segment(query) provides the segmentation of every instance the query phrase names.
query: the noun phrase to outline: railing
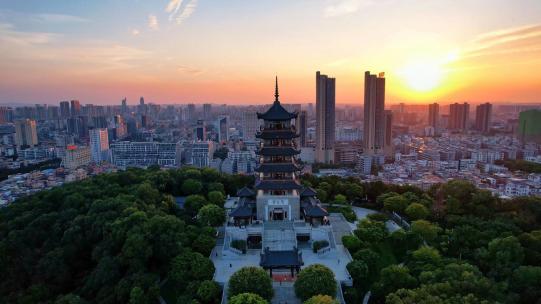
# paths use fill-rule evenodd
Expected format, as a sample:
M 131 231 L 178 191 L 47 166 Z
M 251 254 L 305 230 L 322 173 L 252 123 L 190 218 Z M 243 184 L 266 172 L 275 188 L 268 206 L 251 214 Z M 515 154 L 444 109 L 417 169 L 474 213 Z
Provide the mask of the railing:
M 322 248 L 317 251 L 317 255 L 320 256 L 321 256 L 331 251 L 331 247 L 329 246 Z

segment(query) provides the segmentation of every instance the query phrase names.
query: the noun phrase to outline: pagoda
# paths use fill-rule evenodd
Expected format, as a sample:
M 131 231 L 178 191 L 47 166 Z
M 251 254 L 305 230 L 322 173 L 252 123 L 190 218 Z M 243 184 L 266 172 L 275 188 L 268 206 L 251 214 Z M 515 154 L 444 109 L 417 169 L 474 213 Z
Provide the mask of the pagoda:
M 257 118 L 263 120 L 263 125 L 256 136 L 260 141 L 260 146 L 257 152 L 259 158 L 258 165 L 255 170 L 257 174 L 254 190 L 243 189 L 239 193 L 240 200 L 237 208 L 230 213 L 236 225 L 243 224 L 251 224 L 253 220 L 264 221 L 289 221 L 304 220 L 312 224 L 323 224 L 328 214 L 316 197 L 313 189 L 303 187 L 299 181 L 301 166 L 297 163 L 296 156 L 301 153 L 296 146 L 296 139 L 298 135 L 292 122 L 299 114 L 287 111 L 281 104 L 279 100 L 278 82 L 276 77 L 275 90 L 275 99 L 271 107 L 265 113 L 257 113 Z

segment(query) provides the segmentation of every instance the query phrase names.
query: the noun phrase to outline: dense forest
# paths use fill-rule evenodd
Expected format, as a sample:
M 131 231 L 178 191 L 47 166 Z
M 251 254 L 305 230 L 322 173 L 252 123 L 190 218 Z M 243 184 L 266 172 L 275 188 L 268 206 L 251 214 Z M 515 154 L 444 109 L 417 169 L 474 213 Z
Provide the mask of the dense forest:
M 145 170 L 134 169 L 112 174 L 106 174 L 25 197 L 0 210 L 0 303 L 156 303 L 161 287 L 168 282 L 174 282 L 173 298 L 178 298 L 179 303 L 215 303 L 221 292 L 212 280 L 214 266 L 208 257 L 215 243 L 215 229 L 208 225 L 218 217 L 221 224 L 224 218 L 223 205 L 225 195 L 235 193 L 239 187 L 251 182 L 251 178 L 240 176 L 226 176 L 209 169 L 198 170 L 189 168 L 163 171 L 156 168 Z M 184 209 L 178 208 L 174 196 L 187 196 Z M 217 297 L 208 299 L 209 294 Z
M 521 197 L 508 200 L 501 200 L 485 190 L 478 189 L 467 181 L 457 180 L 434 186 L 426 192 L 414 187 L 390 185 L 377 182 L 363 184 L 362 189 L 355 189 L 353 181 L 335 177 L 317 178 L 313 176 L 304 178 L 304 183 L 315 187 L 328 203 L 340 204 L 340 195 L 346 195 L 348 200 L 361 206 L 382 211 L 359 222 L 353 236 L 344 237 L 343 242 L 355 259 L 347 267 L 354 280 L 354 288 L 346 289 L 345 296 L 349 303 L 361 303 L 365 293 L 371 291 L 370 303 L 408 304 L 413 303 L 429 304 L 443 303 L 541 303 L 541 197 Z M 384 224 L 395 211 L 410 225 L 391 233 Z M 363 196 L 369 199 L 360 200 Z
M 161 294 L 170 303 L 216 304 L 220 301 L 221 289 L 213 280 L 214 266 L 208 257 L 215 243 L 216 228 L 224 219 L 223 205 L 226 195 L 234 195 L 239 188 L 253 183 L 253 177 L 220 174 L 214 170 L 187 168 L 172 170 L 136 169 L 102 175 L 25 197 L 0 210 L 0 303 L 155 303 Z M 358 222 L 354 235 L 344 237 L 343 242 L 354 259 L 347 267 L 354 280 L 354 287 L 343 290 L 348 303 L 361 303 L 366 292 L 371 291 L 371 303 L 407 304 L 488 303 L 541 303 L 541 197 L 529 197 L 501 200 L 467 182 L 458 180 L 434 186 L 428 192 L 409 186 L 386 185 L 380 182 L 362 183 L 355 178 L 317 177 L 311 175 L 303 177 L 303 183 L 316 189 L 320 198 L 332 208 L 355 220 L 350 204 L 382 211 Z M 406 222 L 400 230 L 390 232 L 385 224 L 393 212 L 400 215 Z M 185 196 L 183 208 L 178 208 L 176 196 Z

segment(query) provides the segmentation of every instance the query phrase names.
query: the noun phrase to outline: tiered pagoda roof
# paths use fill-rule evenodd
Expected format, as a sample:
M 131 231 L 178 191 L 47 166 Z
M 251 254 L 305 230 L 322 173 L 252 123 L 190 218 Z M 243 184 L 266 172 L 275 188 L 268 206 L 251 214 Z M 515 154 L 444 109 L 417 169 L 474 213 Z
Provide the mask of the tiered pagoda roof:
M 300 152 L 300 151 L 292 147 L 274 147 L 270 146 L 272 147 L 263 147 L 256 151 L 259 155 L 266 156 L 293 156 L 301 153 Z
M 267 140 L 276 139 L 291 139 L 299 137 L 300 136 L 293 131 L 291 130 L 263 130 L 263 131 L 256 133 L 256 138 Z
M 295 164 L 290 162 L 291 163 L 262 163 L 258 166 L 255 169 L 256 172 L 263 172 L 267 173 L 278 172 L 283 172 L 287 173 L 296 172 L 301 170 L 301 168 L 296 165 Z
M 278 90 L 278 82 L 276 77 L 275 96 L 275 100 L 272 106 L 264 113 L 257 113 L 257 118 L 269 121 L 285 121 L 297 118 L 298 114 L 289 112 L 280 104 L 278 97 L 279 97 Z
M 255 185 L 255 189 L 260 190 L 297 190 L 302 189 L 302 185 L 298 182 L 294 180 L 258 180 Z

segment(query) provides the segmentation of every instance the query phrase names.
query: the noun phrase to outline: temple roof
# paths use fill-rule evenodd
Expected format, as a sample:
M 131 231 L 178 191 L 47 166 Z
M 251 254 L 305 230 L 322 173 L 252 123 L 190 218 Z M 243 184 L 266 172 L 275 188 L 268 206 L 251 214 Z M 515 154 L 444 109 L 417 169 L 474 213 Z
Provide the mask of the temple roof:
M 313 197 L 317 195 L 317 193 L 313 188 L 309 187 L 306 187 L 301 191 L 300 196 L 303 197 Z
M 300 153 L 300 151 L 295 149 L 292 147 L 274 147 L 270 146 L 272 147 L 265 147 L 261 148 L 256 152 L 259 154 L 263 156 L 291 156 L 296 155 Z
M 299 167 L 292 163 L 263 163 L 258 166 L 255 169 L 256 172 L 294 172 L 302 170 Z
M 304 265 L 302 257 L 302 253 L 299 253 L 298 249 L 294 248 L 293 250 L 281 251 L 271 251 L 267 247 L 261 255 L 260 266 L 264 268 L 273 268 L 292 267 L 296 267 Z
M 263 131 L 256 133 L 256 138 L 265 139 L 292 139 L 298 137 L 300 136 L 291 130 L 279 130 L 281 131 L 275 130 L 263 130 Z
M 303 208 L 305 215 L 311 217 L 321 217 L 328 216 L 329 214 L 325 209 L 318 205 L 313 206 L 311 205 L 307 205 L 303 207 Z
M 255 196 L 255 192 L 251 189 L 247 187 L 244 187 L 237 192 L 237 196 L 242 197 L 251 197 Z
M 260 181 L 256 182 L 255 188 L 258 190 L 286 190 L 301 189 L 302 187 L 297 181 L 289 180 L 258 180 Z
M 253 209 L 248 205 L 243 205 L 239 206 L 230 212 L 229 216 L 234 217 L 242 217 L 246 218 L 247 217 L 251 217 L 253 214 Z
M 257 113 L 258 119 L 273 121 L 281 121 L 290 120 L 296 118 L 298 114 L 289 112 L 280 104 L 278 90 L 278 81 L 276 77 L 275 94 L 275 100 L 272 106 L 264 113 Z

